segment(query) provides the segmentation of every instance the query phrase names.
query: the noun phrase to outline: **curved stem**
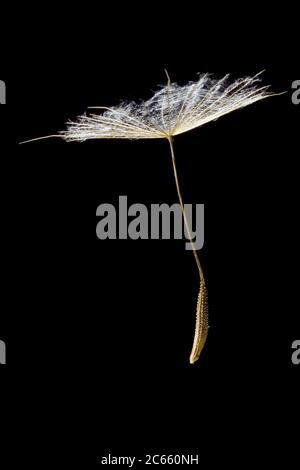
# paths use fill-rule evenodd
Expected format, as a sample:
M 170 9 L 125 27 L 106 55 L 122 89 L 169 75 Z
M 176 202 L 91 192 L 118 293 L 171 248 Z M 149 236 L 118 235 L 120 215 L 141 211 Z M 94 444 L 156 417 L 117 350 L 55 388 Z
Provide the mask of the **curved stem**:
M 193 241 L 190 227 L 187 218 L 184 207 L 184 205 L 179 184 L 178 175 L 176 165 L 174 150 L 173 144 L 171 135 L 170 137 L 169 135 L 168 139 L 170 146 L 171 153 L 172 159 L 173 169 L 175 180 L 177 191 L 183 217 L 184 222 L 188 235 L 189 240 L 191 244 L 194 257 L 196 262 L 200 277 L 201 281 L 204 281 L 204 276 L 203 272 L 197 252 Z
M 204 346 L 207 337 L 208 329 L 208 311 L 207 294 L 204 275 L 196 249 L 192 239 L 191 229 L 190 228 L 185 211 L 183 201 L 179 184 L 177 171 L 174 150 L 172 140 L 172 136 L 168 135 L 168 139 L 171 152 L 173 168 L 177 191 L 182 213 L 183 215 L 184 222 L 192 248 L 194 257 L 198 268 L 200 279 L 200 287 L 198 297 L 196 313 L 196 324 L 192 350 L 190 356 L 190 363 L 192 364 L 197 361 Z

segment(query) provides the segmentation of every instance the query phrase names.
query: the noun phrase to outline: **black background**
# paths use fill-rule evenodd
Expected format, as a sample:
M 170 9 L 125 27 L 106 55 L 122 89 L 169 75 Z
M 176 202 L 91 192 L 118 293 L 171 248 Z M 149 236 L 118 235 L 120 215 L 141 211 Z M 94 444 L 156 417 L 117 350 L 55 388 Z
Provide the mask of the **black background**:
M 1 337 L 7 344 L 7 366 L 1 368 L 1 387 L 8 418 L 2 455 L 8 454 L 10 466 L 19 461 L 47 468 L 48 464 L 97 468 L 100 455 L 135 455 L 143 457 L 144 453 L 193 453 L 212 466 L 221 455 L 222 461 L 233 464 L 293 458 L 298 369 L 291 362 L 291 343 L 299 337 L 297 279 L 292 268 L 298 265 L 298 201 L 297 149 L 299 108 L 291 103 L 291 83 L 299 77 L 294 61 L 267 36 L 256 53 L 250 34 L 221 40 L 204 48 L 202 33 L 191 38 L 173 24 L 174 37 L 162 29 L 163 45 L 150 39 L 158 26 L 136 30 L 136 21 L 118 32 L 106 18 L 106 28 L 92 29 L 87 35 L 80 28 L 56 41 L 53 29 L 50 42 L 38 48 L 44 23 L 40 24 L 32 41 L 18 43 L 17 54 L 1 77 L 7 84 L 7 106 L 1 106 L 2 158 L 3 270 L 3 312 L 1 316 Z M 175 139 L 177 162 L 185 203 L 205 203 L 205 244 L 200 254 L 208 285 L 211 329 L 201 359 L 192 367 L 188 360 L 193 337 L 198 280 L 193 257 L 180 240 L 98 241 L 95 232 L 95 209 L 103 202 L 117 204 L 119 195 L 127 195 L 129 204 L 178 202 L 167 142 L 161 141 L 92 141 L 79 144 L 52 139 L 19 146 L 20 141 L 56 132 L 91 105 L 115 105 L 121 100 L 148 99 L 157 85 L 165 82 L 164 68 L 168 69 L 171 79 L 181 84 L 197 78 L 197 72 L 213 72 L 219 77 L 230 71 L 235 78 L 266 69 L 262 80 L 276 92 L 287 92 L 231 114 Z M 289 445 L 281 445 L 287 432 Z M 114 38 L 113 45 L 106 39 L 110 33 Z M 242 461 L 236 450 L 242 451 Z

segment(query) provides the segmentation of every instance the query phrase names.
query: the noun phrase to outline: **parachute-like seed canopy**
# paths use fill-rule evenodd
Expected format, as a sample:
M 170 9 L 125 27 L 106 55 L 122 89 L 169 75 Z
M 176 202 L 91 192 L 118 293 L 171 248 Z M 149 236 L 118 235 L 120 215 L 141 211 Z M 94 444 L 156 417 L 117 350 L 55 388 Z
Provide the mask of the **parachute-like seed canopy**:
M 144 139 L 167 138 L 180 134 L 201 126 L 226 114 L 246 106 L 271 95 L 268 91 L 268 86 L 259 87 L 261 72 L 255 76 L 238 79 L 231 81 L 228 74 L 221 79 L 215 79 L 209 74 L 200 75 L 198 81 L 182 86 L 172 83 L 168 79 L 168 84 L 160 88 L 149 100 L 139 103 L 132 102 L 128 103 L 122 103 L 118 106 L 110 108 L 100 107 L 105 111 L 101 114 L 81 115 L 77 121 L 67 123 L 67 130 L 60 132 L 61 137 L 68 141 L 84 141 L 88 139 L 114 138 L 127 139 Z

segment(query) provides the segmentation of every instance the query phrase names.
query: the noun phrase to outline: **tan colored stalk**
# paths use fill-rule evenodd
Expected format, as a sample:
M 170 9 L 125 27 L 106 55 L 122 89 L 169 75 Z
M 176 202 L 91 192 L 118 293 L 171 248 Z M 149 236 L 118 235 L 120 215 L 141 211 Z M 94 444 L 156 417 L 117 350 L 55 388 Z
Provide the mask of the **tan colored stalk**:
M 172 136 L 169 136 L 168 139 L 171 153 L 173 169 L 177 192 L 183 217 L 184 222 L 192 249 L 198 270 L 200 279 L 200 285 L 196 313 L 196 323 L 195 332 L 192 350 L 190 356 L 190 363 L 192 364 L 197 361 L 204 346 L 207 337 L 208 329 L 208 312 L 207 291 L 203 271 L 201 265 L 193 240 L 188 220 L 185 211 L 179 183 Z

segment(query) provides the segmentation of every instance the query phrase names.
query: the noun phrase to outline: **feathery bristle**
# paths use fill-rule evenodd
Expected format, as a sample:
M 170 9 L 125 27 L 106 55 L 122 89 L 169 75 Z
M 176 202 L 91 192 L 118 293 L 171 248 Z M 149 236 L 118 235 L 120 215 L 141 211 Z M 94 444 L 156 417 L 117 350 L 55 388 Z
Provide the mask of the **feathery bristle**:
M 105 111 L 101 114 L 81 115 L 76 122 L 69 122 L 66 130 L 60 133 L 61 137 L 68 141 L 83 141 L 89 139 L 116 138 L 125 139 L 147 139 L 164 138 L 180 134 L 201 126 L 226 114 L 272 95 L 267 92 L 268 86 L 258 87 L 260 73 L 254 76 L 230 81 L 228 74 L 221 79 L 214 79 L 208 74 L 200 75 L 198 81 L 189 83 L 183 87 L 169 81 L 167 85 L 160 88 L 149 100 L 139 103 L 132 102 L 109 108 L 99 107 Z

